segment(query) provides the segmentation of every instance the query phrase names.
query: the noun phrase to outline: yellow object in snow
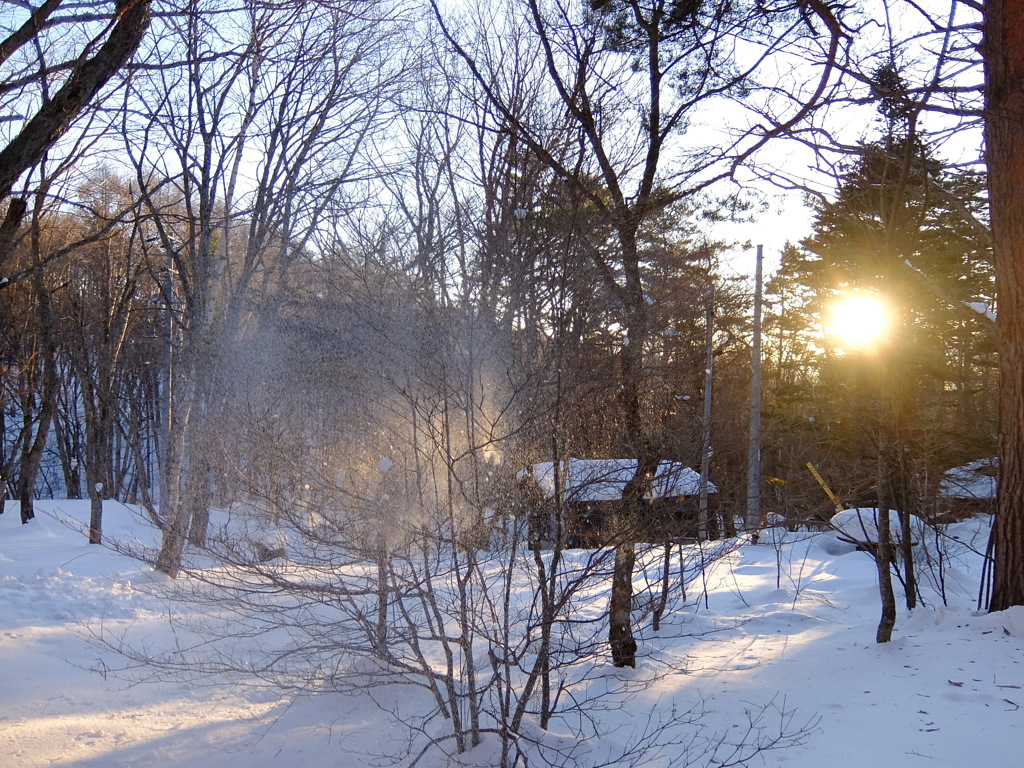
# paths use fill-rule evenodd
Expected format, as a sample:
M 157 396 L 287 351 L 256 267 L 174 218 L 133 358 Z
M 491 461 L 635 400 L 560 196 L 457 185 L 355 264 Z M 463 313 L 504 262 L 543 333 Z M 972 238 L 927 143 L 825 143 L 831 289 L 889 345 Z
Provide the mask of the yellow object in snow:
M 827 485 L 819 473 L 811 462 L 807 462 L 806 465 L 821 487 L 832 502 L 839 513 L 845 510 L 838 498 Z

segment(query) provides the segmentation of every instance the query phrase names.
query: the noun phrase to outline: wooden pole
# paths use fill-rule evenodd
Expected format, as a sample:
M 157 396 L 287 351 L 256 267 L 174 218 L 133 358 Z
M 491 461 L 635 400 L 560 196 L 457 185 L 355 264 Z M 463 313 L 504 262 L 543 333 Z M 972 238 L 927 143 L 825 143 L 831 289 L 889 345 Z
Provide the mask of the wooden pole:
M 756 532 L 761 523 L 761 429 L 762 383 L 761 357 L 763 271 L 763 246 L 759 244 L 756 250 L 755 284 L 752 351 L 752 371 L 750 403 L 745 527 L 747 531 L 754 532 L 756 543 Z

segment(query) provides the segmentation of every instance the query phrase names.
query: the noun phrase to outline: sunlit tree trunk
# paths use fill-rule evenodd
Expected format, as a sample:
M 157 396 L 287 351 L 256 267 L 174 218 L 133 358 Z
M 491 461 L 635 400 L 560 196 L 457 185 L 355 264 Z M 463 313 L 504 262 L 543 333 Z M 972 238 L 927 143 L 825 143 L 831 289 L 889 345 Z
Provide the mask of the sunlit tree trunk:
M 888 424 L 880 423 L 879 450 L 877 472 L 877 485 L 878 499 L 876 511 L 877 540 L 875 544 L 874 557 L 877 569 L 881 609 L 880 621 L 876 633 L 876 643 L 890 642 L 897 617 L 896 601 L 892 577 L 892 565 L 894 558 L 894 549 L 892 543 L 889 492 L 891 475 L 890 456 L 891 443 L 886 432 Z
M 999 301 L 998 316 L 1000 380 L 999 433 L 1000 477 L 993 541 L 994 565 L 990 609 L 994 611 L 1024 604 L 1024 216 L 1020 215 L 1024 207 L 1024 0 L 990 0 L 986 4 L 985 39 L 986 87 L 986 148 L 988 165 L 991 219 Z

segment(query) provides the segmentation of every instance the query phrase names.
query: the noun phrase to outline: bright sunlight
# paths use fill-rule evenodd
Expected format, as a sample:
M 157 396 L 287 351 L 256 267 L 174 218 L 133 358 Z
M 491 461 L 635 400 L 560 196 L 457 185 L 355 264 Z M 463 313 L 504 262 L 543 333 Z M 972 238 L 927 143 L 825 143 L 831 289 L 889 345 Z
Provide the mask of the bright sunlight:
M 826 332 L 839 338 L 847 348 L 860 348 L 871 345 L 885 332 L 887 325 L 887 314 L 885 304 L 878 299 L 868 296 L 855 296 L 845 298 L 830 308 L 830 320 L 826 324 Z

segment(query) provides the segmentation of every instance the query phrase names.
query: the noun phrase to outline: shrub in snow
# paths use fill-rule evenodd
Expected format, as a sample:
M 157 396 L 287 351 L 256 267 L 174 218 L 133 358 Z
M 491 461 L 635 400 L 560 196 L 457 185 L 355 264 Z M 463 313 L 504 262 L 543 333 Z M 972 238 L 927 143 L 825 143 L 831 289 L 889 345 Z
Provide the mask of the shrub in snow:
M 286 531 L 272 518 L 271 514 L 254 504 L 235 504 L 231 509 L 211 509 L 207 546 L 210 550 L 232 562 L 241 562 L 260 563 L 286 557 L 288 538 Z

